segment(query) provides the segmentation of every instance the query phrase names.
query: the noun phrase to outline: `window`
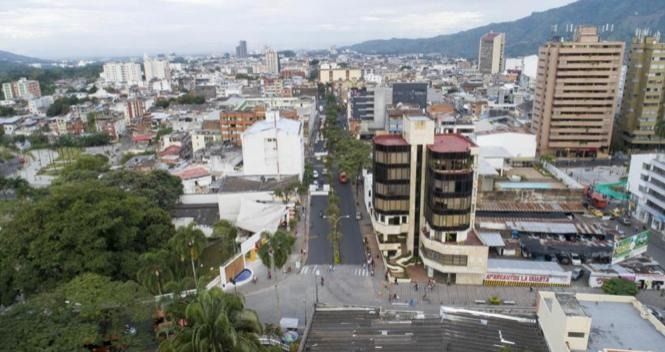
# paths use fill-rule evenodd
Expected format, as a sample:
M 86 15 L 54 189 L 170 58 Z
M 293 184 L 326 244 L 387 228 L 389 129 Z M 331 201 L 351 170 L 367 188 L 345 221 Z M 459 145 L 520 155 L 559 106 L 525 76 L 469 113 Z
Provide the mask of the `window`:
M 445 242 L 457 242 L 457 233 L 453 233 L 455 232 L 451 233 L 446 233 L 445 240 Z
M 568 337 L 577 338 L 583 338 L 585 337 L 585 333 L 583 332 L 568 332 Z

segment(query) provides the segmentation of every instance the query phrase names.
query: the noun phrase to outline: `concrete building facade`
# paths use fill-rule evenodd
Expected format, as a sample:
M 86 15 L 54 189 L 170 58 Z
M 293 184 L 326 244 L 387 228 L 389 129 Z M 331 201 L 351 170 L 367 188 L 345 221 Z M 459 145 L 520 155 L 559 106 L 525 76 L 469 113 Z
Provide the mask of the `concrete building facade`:
M 135 85 L 140 85 L 143 81 L 141 65 L 137 63 L 128 62 L 126 63 L 119 63 L 112 62 L 103 64 L 103 71 L 100 76 L 106 81 L 112 83 Z
M 504 54 L 505 42 L 505 33 L 500 33 L 491 32 L 481 36 L 479 47 L 478 68 L 481 73 L 492 74 L 502 73 L 505 69 L 505 58 Z
M 394 83 L 392 87 L 392 104 L 396 105 L 401 103 L 404 104 L 416 106 L 421 109 L 427 108 L 427 101 L 428 83 L 422 82 L 409 82 L 407 83 Z
M 271 49 L 267 49 L 265 52 L 265 60 L 266 72 L 270 74 L 279 75 L 280 69 L 280 63 L 279 56 L 277 52 Z
M 235 49 L 237 58 L 246 58 L 248 55 L 247 47 L 247 43 L 245 40 L 241 40 L 238 45 Z
M 4 97 L 4 100 L 23 99 L 30 99 L 37 98 L 41 97 L 41 91 L 39 81 L 33 80 L 29 80 L 25 78 L 21 78 L 17 81 L 9 82 L 2 84 L 2 89 Z
M 536 131 L 538 155 L 550 155 L 563 158 L 590 158 L 606 156 L 609 152 L 617 100 L 617 95 L 623 62 L 624 42 L 600 42 L 596 27 L 579 26 L 572 41 L 552 40 L 539 49 L 539 60 L 533 110 L 533 126 Z
M 636 154 L 631 156 L 630 170 L 627 187 L 631 195 L 631 206 L 634 210 L 634 216 L 639 220 L 650 226 L 653 229 L 660 231 L 665 230 L 665 154 Z
M 362 70 L 358 69 L 350 68 L 346 68 L 336 67 L 335 65 L 321 64 L 319 70 L 319 82 L 324 84 L 337 82 L 342 81 L 358 81 L 363 78 L 362 74 Z
M 480 243 L 474 231 L 478 149 L 467 137 L 455 134 L 435 135 L 435 122 L 425 116 L 406 116 L 403 122 L 403 131 L 401 135 L 382 135 L 374 137 L 374 166 L 371 209 L 372 221 L 381 251 L 390 258 L 404 256 L 419 255 L 426 267 L 428 276 L 438 278 L 450 283 L 482 284 L 487 265 L 487 248 Z
M 152 59 L 146 56 L 144 59 L 144 65 L 145 79 L 148 83 L 153 80 L 162 80 L 171 81 L 171 72 L 168 60 L 162 59 Z
M 267 111 L 265 120 L 256 122 L 242 134 L 243 171 L 245 175 L 258 176 L 287 176 L 296 175 L 302 180 L 304 169 L 304 144 L 302 122 L 294 120 L 280 118 L 279 111 Z
M 628 57 L 628 63 L 619 123 L 621 142 L 630 150 L 652 150 L 665 146 L 665 139 L 658 137 L 655 132 L 656 122 L 665 117 L 665 43 L 661 42 L 658 37 L 638 35 L 634 37 Z

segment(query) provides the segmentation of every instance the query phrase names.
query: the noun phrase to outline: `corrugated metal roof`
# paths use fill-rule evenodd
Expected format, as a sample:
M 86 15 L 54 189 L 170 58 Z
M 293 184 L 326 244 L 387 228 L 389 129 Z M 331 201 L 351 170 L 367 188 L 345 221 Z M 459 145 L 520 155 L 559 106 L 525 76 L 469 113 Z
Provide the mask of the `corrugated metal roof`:
M 505 244 L 500 233 L 496 232 L 480 232 L 479 231 L 478 236 L 480 240 L 485 246 L 494 247 L 505 247 Z
M 522 232 L 542 233 L 557 234 L 577 234 L 577 229 L 574 224 L 568 223 L 560 223 L 538 222 L 507 221 L 506 224 L 508 228 L 512 230 L 516 230 Z

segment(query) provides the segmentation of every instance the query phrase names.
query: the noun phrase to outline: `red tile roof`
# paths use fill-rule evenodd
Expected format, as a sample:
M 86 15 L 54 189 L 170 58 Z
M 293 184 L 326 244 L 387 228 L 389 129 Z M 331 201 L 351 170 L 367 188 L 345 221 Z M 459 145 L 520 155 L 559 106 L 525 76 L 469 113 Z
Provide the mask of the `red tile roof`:
M 440 134 L 435 136 L 434 144 L 428 146 L 429 150 L 439 153 L 455 153 L 466 152 L 470 150 L 470 148 L 475 147 L 474 143 L 466 137 L 460 134 Z
M 208 170 L 206 168 L 201 166 L 196 166 L 198 167 L 192 167 L 184 170 L 178 173 L 174 174 L 179 177 L 183 180 L 198 178 L 208 176 L 209 174 Z
M 160 157 L 162 157 L 172 155 L 179 155 L 180 151 L 181 151 L 181 147 L 177 145 L 172 145 L 170 146 L 169 146 L 159 153 Z
M 386 135 L 381 135 L 375 136 L 373 140 L 375 144 L 377 144 L 385 146 L 407 146 L 408 144 L 402 137 L 401 135 L 393 134 L 384 134 Z

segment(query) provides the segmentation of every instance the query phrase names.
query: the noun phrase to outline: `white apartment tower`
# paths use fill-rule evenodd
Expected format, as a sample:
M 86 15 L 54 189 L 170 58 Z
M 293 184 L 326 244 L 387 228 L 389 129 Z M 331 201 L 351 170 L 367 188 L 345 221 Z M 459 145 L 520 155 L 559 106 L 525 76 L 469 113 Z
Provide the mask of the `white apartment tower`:
M 145 78 L 147 82 L 154 80 L 163 80 L 170 81 L 171 77 L 171 73 L 168 60 L 162 59 L 152 59 L 145 55 L 144 60 L 144 66 Z
M 143 80 L 142 75 L 141 65 L 137 63 L 119 63 L 111 62 L 103 65 L 102 78 L 108 82 L 132 85 L 141 85 Z
M 280 71 L 280 65 L 279 56 L 277 52 L 271 49 L 267 49 L 265 52 L 265 60 L 266 72 L 270 74 L 278 75 Z

